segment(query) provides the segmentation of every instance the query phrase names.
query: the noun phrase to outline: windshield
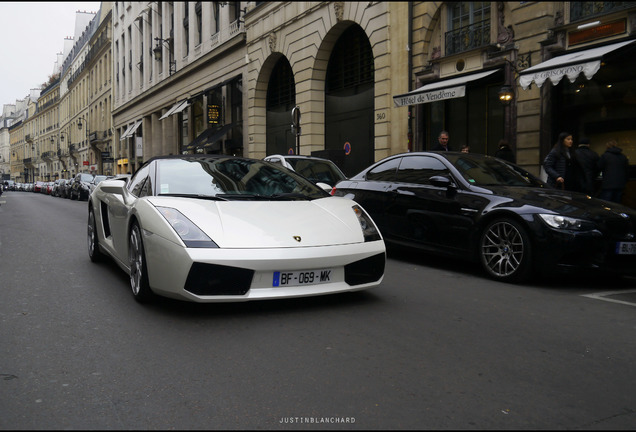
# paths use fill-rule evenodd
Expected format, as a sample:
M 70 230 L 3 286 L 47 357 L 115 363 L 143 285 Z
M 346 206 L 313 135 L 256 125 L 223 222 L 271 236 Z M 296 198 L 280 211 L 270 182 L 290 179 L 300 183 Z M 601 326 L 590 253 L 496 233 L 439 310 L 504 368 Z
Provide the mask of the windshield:
M 228 199 L 250 199 L 257 198 L 280 199 L 309 199 L 322 198 L 329 195 L 320 188 L 303 178 L 289 171 L 263 161 L 235 158 L 186 158 L 182 159 L 168 159 L 158 160 L 157 171 L 157 195 L 179 195 L 213 197 Z
M 470 184 L 480 186 L 494 186 L 498 185 L 507 186 L 521 186 L 544 187 L 544 183 L 530 173 L 515 165 L 493 158 L 481 156 L 468 156 L 460 154 L 444 155 Z
M 314 182 L 321 182 L 326 183 L 332 186 L 342 180 L 346 179 L 344 175 L 332 164 L 326 161 L 298 158 L 288 158 L 287 160 L 292 166 L 295 171 L 305 177 Z
M 80 174 L 80 181 L 84 182 L 88 182 L 92 181 L 93 177 L 93 175 L 89 174 Z

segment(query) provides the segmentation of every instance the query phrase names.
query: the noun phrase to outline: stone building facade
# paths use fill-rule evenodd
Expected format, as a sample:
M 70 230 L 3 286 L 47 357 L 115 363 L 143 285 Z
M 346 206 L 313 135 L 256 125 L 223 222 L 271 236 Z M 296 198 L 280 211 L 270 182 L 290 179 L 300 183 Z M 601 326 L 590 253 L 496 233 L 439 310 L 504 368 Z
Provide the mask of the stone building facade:
M 303 1 L 271 2 L 119 2 L 112 2 L 111 49 L 102 51 L 86 72 L 67 67 L 60 81 L 60 136 L 69 139 L 59 147 L 90 172 L 130 173 L 151 156 L 196 152 L 230 154 L 260 158 L 275 153 L 311 154 L 333 158 L 349 176 L 386 156 L 402 152 L 432 149 L 441 130 L 450 131 L 450 146 L 457 151 L 465 143 L 475 152 L 493 155 L 501 138 L 511 143 L 518 164 L 541 176 L 541 163 L 562 130 L 571 131 L 575 138 L 590 137 L 593 149 L 600 153 L 605 140 L 616 139 L 631 160 L 636 160 L 633 79 L 636 27 L 636 4 L 629 2 L 382 2 Z M 596 69 L 561 79 L 543 81 L 543 77 L 561 77 L 583 65 L 575 61 L 584 55 Z M 85 53 L 94 48 L 102 36 L 95 34 Z M 43 136 L 40 153 L 51 140 Z M 101 15 L 105 18 L 108 9 L 103 2 Z M 101 18 L 99 28 L 109 27 Z

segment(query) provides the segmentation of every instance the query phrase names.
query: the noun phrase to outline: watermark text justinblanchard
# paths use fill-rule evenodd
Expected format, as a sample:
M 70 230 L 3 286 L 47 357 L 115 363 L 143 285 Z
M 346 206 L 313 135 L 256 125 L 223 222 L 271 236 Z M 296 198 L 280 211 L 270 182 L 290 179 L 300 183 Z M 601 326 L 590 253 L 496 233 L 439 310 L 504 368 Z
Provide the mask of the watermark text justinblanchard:
M 320 417 L 313 416 L 309 417 L 305 416 L 296 416 L 294 417 L 284 417 L 280 418 L 279 423 L 292 424 L 299 424 L 303 423 L 308 424 L 352 424 L 356 421 L 354 417 L 338 417 L 334 416 Z

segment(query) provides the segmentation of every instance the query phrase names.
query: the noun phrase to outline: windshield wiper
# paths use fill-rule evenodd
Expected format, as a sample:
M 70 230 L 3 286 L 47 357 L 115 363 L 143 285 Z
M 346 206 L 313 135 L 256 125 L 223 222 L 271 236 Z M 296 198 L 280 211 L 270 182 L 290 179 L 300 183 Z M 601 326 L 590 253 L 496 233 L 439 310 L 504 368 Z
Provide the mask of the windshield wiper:
M 280 194 L 272 194 L 270 198 L 276 200 L 283 200 L 288 199 L 292 200 L 295 199 L 310 200 L 311 198 L 301 193 L 282 193 Z
M 158 196 L 182 197 L 189 198 L 203 199 L 217 201 L 227 201 L 227 199 L 222 197 L 211 195 L 195 194 L 173 193 L 164 193 L 162 194 L 158 194 Z
M 222 194 L 218 194 L 217 197 L 222 196 L 224 200 L 233 199 L 246 199 L 267 200 L 271 198 L 268 196 L 258 194 L 248 193 L 224 193 Z

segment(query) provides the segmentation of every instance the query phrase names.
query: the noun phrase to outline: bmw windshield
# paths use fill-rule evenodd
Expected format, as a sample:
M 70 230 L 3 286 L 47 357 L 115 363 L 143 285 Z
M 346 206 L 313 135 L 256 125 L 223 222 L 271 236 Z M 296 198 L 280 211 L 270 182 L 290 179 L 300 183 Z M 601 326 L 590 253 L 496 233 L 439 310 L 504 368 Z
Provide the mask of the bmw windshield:
M 495 158 L 479 155 L 468 155 L 461 153 L 454 154 L 444 154 L 444 156 L 460 173 L 471 185 L 482 186 L 516 186 L 547 187 L 542 181 L 523 169 L 513 164 L 507 163 Z

